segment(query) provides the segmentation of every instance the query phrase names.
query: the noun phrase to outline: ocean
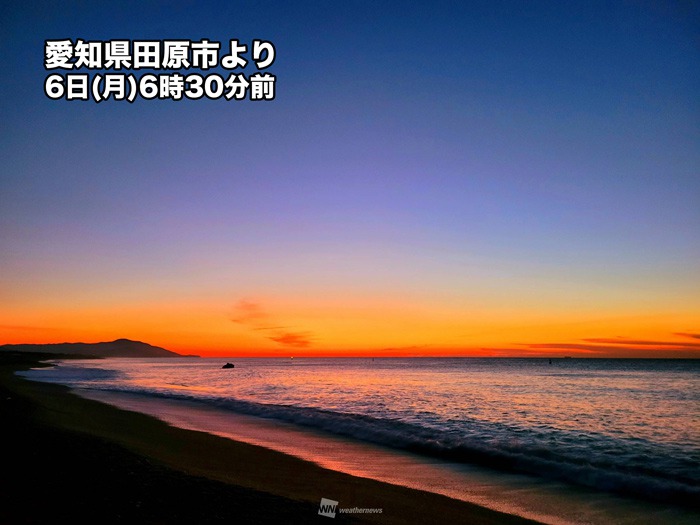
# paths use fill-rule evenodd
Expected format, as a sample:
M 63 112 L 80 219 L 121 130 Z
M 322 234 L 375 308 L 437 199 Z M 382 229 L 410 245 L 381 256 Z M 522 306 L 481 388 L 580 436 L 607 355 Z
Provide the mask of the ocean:
M 605 494 L 623 501 L 656 502 L 657 509 L 686 509 L 694 520 L 700 499 L 700 360 L 576 359 L 442 358 L 362 358 L 232 359 L 235 369 L 221 369 L 224 358 L 115 359 L 59 361 L 57 366 L 22 373 L 32 379 L 61 383 L 83 392 L 138 395 L 142 399 L 187 403 L 188 407 L 216 408 L 222 419 L 226 414 L 251 416 L 305 430 L 335 436 L 427 459 L 434 465 L 475 467 L 499 475 L 537 480 L 543 487 L 566 486 L 578 494 Z M 542 519 L 545 514 L 536 512 L 529 514 Z M 672 515 L 670 522 L 678 521 L 680 515 Z

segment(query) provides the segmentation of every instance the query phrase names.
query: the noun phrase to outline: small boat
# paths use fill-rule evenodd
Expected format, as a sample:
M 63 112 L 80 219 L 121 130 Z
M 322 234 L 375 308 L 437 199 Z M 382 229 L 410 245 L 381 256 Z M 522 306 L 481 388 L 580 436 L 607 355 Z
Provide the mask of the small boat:
M 228 369 L 235 368 L 235 365 L 229 362 L 226 363 L 226 364 L 222 366 L 222 369 Z

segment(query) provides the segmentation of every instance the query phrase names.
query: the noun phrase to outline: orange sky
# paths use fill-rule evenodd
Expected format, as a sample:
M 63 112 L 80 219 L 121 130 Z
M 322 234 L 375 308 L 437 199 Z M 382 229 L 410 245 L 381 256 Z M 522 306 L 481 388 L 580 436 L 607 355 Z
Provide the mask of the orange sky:
M 2 311 L 4 322 L 0 327 L 0 343 L 99 342 L 123 337 L 143 341 L 181 353 L 228 356 L 551 356 L 622 357 L 700 357 L 700 328 L 695 315 L 666 313 L 653 314 L 641 308 L 629 315 L 560 312 L 543 309 L 535 311 L 449 306 L 444 303 L 352 299 L 340 300 L 286 300 L 264 297 L 240 299 L 228 304 L 206 301 L 195 303 L 157 303 L 135 307 L 125 305 L 72 307 L 18 308 Z M 28 324 L 28 320 L 39 320 L 38 324 Z

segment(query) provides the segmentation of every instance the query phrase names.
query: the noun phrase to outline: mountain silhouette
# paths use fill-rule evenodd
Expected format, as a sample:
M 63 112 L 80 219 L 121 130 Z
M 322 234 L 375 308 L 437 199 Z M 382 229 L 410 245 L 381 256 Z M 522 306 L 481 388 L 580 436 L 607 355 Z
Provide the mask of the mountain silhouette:
M 30 344 L 12 344 L 0 345 L 0 351 L 28 352 L 58 354 L 77 355 L 95 357 L 186 357 L 180 354 L 147 343 L 125 339 L 118 339 L 111 342 L 87 343 L 80 343 Z

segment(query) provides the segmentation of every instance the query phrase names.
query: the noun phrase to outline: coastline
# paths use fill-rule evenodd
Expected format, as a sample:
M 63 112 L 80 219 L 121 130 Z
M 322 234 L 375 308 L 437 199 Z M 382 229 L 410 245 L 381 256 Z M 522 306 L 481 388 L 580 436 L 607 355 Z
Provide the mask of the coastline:
M 1 413 L 12 443 L 4 449 L 5 453 L 21 458 L 22 468 L 7 474 L 9 503 L 0 513 L 3 523 L 25 523 L 41 521 L 41 517 L 63 515 L 79 523 L 97 515 L 101 521 L 151 523 L 200 522 L 277 523 L 281 521 L 297 523 L 329 519 L 318 515 L 320 497 L 337 500 L 342 508 L 382 508 L 382 514 L 337 514 L 336 520 L 358 523 L 419 523 L 433 520 L 490 524 L 523 524 L 536 522 L 444 496 L 340 473 L 273 450 L 201 432 L 172 427 L 150 416 L 126 411 L 72 394 L 66 386 L 28 381 L 14 375 L 14 371 L 36 366 L 40 360 L 56 356 L 4 354 L 0 362 Z
M 634 523 L 641 525 L 688 525 L 698 523 L 697 516 L 688 511 L 575 486 L 547 479 L 422 456 L 327 432 L 277 420 L 245 415 L 194 401 L 168 399 L 132 393 L 75 388 L 71 391 L 81 396 L 111 405 L 124 410 L 150 415 L 175 427 L 208 433 L 241 442 L 256 445 L 301 459 L 330 470 L 394 485 L 442 495 L 502 512 L 553 525 L 604 525 Z

